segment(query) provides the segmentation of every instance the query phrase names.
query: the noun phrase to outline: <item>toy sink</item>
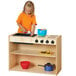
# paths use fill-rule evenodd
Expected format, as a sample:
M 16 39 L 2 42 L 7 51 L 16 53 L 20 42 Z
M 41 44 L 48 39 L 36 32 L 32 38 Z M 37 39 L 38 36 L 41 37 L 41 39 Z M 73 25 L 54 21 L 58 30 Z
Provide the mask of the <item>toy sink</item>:
M 12 36 L 30 36 L 31 34 L 19 33 L 17 33 Z M 34 34 L 32 37 L 36 36 L 38 34 Z

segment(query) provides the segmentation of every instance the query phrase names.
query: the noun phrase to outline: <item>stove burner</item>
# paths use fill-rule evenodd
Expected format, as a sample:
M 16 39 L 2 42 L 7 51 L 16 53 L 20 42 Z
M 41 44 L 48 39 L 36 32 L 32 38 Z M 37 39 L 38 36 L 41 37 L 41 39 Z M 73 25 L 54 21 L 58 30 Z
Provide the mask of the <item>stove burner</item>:
M 37 35 L 38 34 L 34 34 L 33 36 L 30 36 L 30 34 L 25 34 L 21 33 L 17 33 L 12 36 L 28 36 L 33 37 Z

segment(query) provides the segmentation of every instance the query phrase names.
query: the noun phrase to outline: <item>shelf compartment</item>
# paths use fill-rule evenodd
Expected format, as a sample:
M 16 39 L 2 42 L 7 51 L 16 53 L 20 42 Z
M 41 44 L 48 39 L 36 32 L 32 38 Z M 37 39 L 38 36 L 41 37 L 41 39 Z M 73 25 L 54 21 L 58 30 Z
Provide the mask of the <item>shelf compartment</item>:
M 56 57 L 56 55 L 54 51 L 53 54 L 41 54 L 40 51 L 32 50 L 15 50 L 10 52 L 11 54 L 24 55 L 29 55 L 36 56 L 49 57 Z
M 56 74 L 56 70 L 49 72 L 48 72 L 44 70 L 44 67 L 39 67 L 37 66 L 31 67 L 28 69 L 21 69 L 23 68 L 19 65 L 17 65 L 10 69 L 10 70 L 14 71 L 18 71 L 29 72 L 36 73 L 49 74 Z
M 56 66 L 56 58 L 52 57 L 54 58 L 50 57 L 42 57 L 38 56 L 40 57 L 35 56 L 21 55 L 10 54 L 11 58 L 10 56 L 10 63 L 9 67 L 10 65 L 9 70 L 19 71 L 32 72 L 37 73 L 50 74 L 56 74 L 56 67 L 54 71 L 48 72 L 43 69 L 45 68 L 37 65 L 45 65 L 47 63 L 55 64 Z M 31 63 L 29 69 L 25 70 L 24 71 L 20 65 L 21 60 L 22 61 L 30 61 Z
M 55 45 L 49 46 L 51 45 L 46 45 L 32 44 L 33 45 L 25 44 L 20 44 L 10 43 L 10 50 L 11 48 L 10 53 L 11 54 L 24 55 L 28 55 L 37 56 L 50 57 L 56 57 L 56 46 Z M 49 50 L 51 52 L 53 52 L 53 54 L 41 54 L 41 51 L 48 51 Z

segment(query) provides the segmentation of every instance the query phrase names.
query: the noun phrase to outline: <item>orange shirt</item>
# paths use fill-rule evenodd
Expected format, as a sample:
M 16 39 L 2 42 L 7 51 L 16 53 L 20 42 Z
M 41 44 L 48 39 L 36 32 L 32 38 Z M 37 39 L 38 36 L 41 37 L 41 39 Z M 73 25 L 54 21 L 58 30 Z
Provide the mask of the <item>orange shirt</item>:
M 22 25 L 26 30 L 27 31 L 31 31 L 32 24 L 35 24 L 36 26 L 36 19 L 34 14 L 34 16 L 28 15 L 23 12 L 18 16 L 18 18 L 16 22 Z M 21 33 L 22 33 L 21 28 L 19 26 L 18 32 Z

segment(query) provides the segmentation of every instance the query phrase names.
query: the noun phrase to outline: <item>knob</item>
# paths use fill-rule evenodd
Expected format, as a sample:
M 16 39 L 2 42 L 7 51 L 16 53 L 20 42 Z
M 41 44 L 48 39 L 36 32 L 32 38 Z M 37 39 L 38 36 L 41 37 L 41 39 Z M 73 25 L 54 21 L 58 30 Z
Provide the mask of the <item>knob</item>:
M 36 38 L 35 42 L 37 43 L 38 41 Z
M 42 40 L 39 42 L 43 43 L 45 41 Z
M 47 41 L 46 39 L 46 43 L 49 43 L 48 39 Z
M 51 43 L 54 44 L 54 40 L 52 40 Z

